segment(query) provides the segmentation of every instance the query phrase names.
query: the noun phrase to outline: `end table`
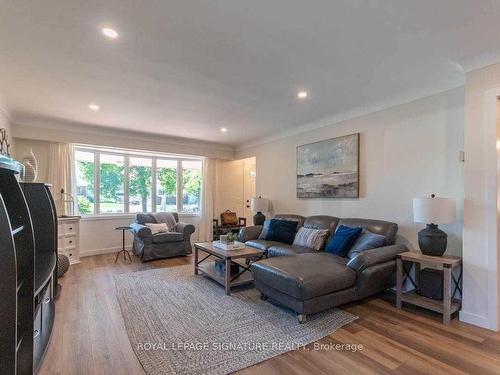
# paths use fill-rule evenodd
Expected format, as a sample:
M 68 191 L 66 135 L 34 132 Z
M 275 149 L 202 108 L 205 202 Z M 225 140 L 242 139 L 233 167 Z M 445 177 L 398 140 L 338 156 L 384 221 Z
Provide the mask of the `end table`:
M 125 261 L 127 259 L 126 257 L 127 255 L 130 262 L 131 264 L 132 262 L 131 257 L 129 251 L 125 249 L 125 231 L 126 231 L 132 228 L 129 226 L 118 226 L 120 227 L 116 227 L 115 230 L 122 230 L 122 250 L 118 251 L 115 258 L 115 262 L 116 264 L 120 254 L 123 253 L 123 257 Z
M 398 254 L 396 261 L 397 265 L 397 291 L 396 308 L 402 309 L 402 302 L 419 306 L 443 314 L 443 324 L 449 324 L 453 313 L 460 310 L 461 306 L 461 301 L 453 298 L 457 289 L 461 294 L 460 283 L 462 272 L 462 258 L 454 256 L 431 256 L 425 255 L 418 251 L 410 251 Z M 436 267 L 443 270 L 443 300 L 435 300 L 417 294 L 419 283 L 420 270 L 422 264 Z M 415 266 L 416 279 L 414 283 L 409 275 L 412 267 L 408 270 L 404 270 L 403 263 L 405 261 L 412 262 Z M 408 277 L 417 289 L 407 292 L 403 292 L 404 282 Z M 452 273 L 453 269 L 458 267 L 460 268 L 460 275 L 457 280 Z M 452 292 L 452 281 L 454 284 L 454 289 Z

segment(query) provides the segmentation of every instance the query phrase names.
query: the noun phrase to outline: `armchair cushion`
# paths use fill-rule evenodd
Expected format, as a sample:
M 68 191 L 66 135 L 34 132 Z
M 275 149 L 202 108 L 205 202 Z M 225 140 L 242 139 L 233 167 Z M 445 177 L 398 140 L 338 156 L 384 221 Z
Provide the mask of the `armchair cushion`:
M 180 242 L 184 240 L 184 236 L 183 233 L 173 232 L 163 232 L 155 234 L 152 237 L 152 242 L 158 244 L 158 243 L 175 242 Z
M 396 259 L 397 254 L 404 252 L 408 250 L 405 245 L 398 244 L 400 245 L 394 245 L 377 248 L 364 251 L 359 254 L 350 260 L 346 265 L 354 270 L 355 270 L 358 275 L 364 270 L 369 267 Z

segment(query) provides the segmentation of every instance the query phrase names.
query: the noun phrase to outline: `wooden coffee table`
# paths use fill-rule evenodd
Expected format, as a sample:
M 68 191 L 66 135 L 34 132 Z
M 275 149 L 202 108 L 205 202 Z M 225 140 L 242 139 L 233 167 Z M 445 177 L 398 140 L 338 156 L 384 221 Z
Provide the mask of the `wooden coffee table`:
M 242 249 L 232 250 L 225 250 L 214 247 L 212 243 L 195 243 L 194 248 L 195 248 L 194 257 L 195 255 L 194 272 L 196 275 L 200 273 L 206 276 L 220 284 L 225 288 L 226 295 L 230 295 L 230 291 L 232 287 L 253 283 L 253 277 L 250 271 L 250 264 L 242 264 L 234 261 L 240 259 L 252 261 L 261 260 L 264 256 L 264 251 L 248 247 Z M 214 261 L 208 260 L 211 256 L 225 261 L 225 273 L 216 270 Z M 230 275 L 231 263 L 239 265 L 241 271 L 235 275 Z M 200 260 L 199 255 L 200 251 L 208 254 Z

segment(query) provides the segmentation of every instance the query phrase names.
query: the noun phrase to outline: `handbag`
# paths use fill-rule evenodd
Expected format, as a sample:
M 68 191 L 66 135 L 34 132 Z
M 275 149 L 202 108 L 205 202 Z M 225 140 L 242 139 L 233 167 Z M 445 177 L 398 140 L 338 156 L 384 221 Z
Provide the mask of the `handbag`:
M 223 214 L 222 212 L 220 216 L 221 218 L 221 225 L 225 226 L 226 225 L 230 226 L 233 225 L 238 225 L 238 221 L 237 214 L 234 212 L 229 211 L 231 210 L 226 210 Z

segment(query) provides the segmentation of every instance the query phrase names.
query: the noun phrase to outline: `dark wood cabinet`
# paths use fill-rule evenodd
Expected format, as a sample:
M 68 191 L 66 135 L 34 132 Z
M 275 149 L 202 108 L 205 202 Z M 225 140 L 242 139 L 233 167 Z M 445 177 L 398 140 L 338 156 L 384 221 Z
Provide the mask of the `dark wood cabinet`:
M 48 344 L 54 321 L 55 313 L 54 299 L 56 282 L 57 246 L 57 223 L 55 207 L 48 186 L 41 184 L 19 184 L 16 177 L 20 168 L 18 162 L 0 155 L 0 285 L 0 374 L 32 374 L 39 365 Z

